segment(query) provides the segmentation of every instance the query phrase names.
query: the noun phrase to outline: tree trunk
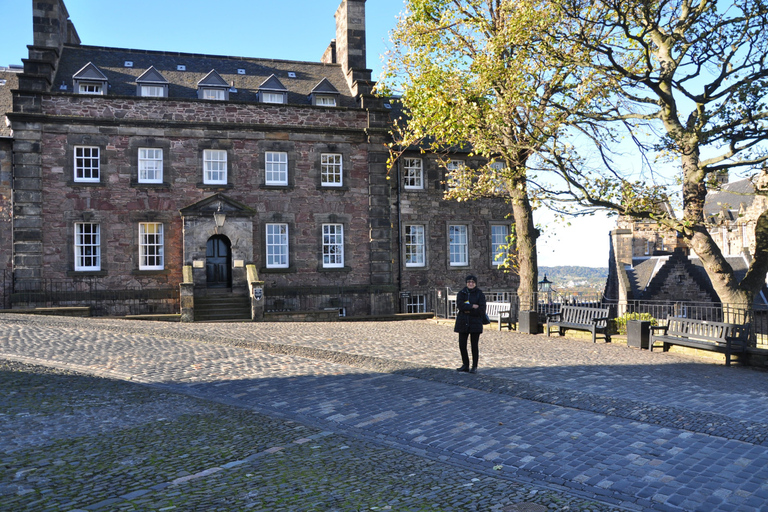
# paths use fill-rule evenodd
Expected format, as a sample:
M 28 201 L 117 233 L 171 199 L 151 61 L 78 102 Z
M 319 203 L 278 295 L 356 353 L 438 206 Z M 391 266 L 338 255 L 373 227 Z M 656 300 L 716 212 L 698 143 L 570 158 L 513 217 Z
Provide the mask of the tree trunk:
M 536 243 L 539 233 L 534 225 L 533 212 L 527 192 L 525 176 L 514 180 L 510 191 L 516 236 L 516 245 L 519 277 L 520 281 L 517 293 L 521 310 L 536 310 L 537 301 L 538 269 L 537 260 Z

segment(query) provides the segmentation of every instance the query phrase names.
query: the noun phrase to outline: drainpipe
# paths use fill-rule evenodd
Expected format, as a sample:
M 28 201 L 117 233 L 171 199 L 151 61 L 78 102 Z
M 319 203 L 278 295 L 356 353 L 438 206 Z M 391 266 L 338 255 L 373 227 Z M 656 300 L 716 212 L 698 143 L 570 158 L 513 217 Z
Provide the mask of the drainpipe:
M 402 243 L 401 220 L 401 161 L 398 157 L 396 164 L 397 194 L 396 204 L 397 210 L 397 238 L 397 256 L 396 260 L 398 263 L 398 283 L 397 287 L 398 291 L 396 299 L 398 306 L 398 311 L 402 313 L 401 308 L 402 277 L 402 268 L 403 264 L 402 259 Z

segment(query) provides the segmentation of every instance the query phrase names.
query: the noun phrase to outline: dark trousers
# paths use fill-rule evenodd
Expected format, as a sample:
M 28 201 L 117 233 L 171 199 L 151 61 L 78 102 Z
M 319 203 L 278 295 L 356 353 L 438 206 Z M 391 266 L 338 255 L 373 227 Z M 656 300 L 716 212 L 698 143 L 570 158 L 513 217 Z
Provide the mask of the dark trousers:
M 463 366 L 469 367 L 469 360 L 467 348 L 467 341 L 469 337 L 471 342 L 472 359 L 473 363 L 471 367 L 476 368 L 478 364 L 479 354 L 479 341 L 480 333 L 459 333 L 459 347 Z

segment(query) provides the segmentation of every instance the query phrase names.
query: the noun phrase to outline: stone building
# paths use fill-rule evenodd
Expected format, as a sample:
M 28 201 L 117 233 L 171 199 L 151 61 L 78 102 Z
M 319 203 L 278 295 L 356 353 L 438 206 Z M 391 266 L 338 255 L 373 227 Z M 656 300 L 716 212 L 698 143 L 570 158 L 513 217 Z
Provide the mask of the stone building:
M 11 285 L 3 289 L 7 307 L 36 306 L 41 299 L 58 304 L 78 302 L 73 293 L 86 290 L 91 298 L 101 296 L 102 315 L 181 311 L 183 319 L 202 318 L 203 306 L 219 316 L 261 318 L 262 311 L 330 311 L 329 315 L 369 315 L 434 309 L 438 289 L 462 284 L 467 272 L 477 274 L 485 290 L 515 291 L 518 277 L 500 269 L 494 254 L 510 234 L 509 207 L 498 199 L 460 203 L 443 200 L 445 172 L 432 157 L 415 152 L 402 159 L 396 171 L 388 172 L 386 143 L 393 110 L 387 100 L 372 95 L 371 71 L 365 67 L 365 0 L 343 0 L 335 14 L 336 34 L 318 63 L 83 46 L 62 0 L 34 0 L 33 41 L 15 84 L 0 91 L 12 95 L 8 132 L 0 132 L 0 162 L 3 166 L 0 214 L 13 216 L 2 252 Z M 475 165 L 470 159 L 456 155 L 456 163 Z

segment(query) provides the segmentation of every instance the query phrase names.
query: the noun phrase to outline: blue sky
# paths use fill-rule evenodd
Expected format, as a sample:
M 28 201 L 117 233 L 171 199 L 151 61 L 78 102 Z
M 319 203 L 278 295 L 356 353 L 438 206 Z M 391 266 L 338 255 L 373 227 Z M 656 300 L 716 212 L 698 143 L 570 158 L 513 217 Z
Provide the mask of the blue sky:
M 64 0 L 82 44 L 100 46 L 317 62 L 335 35 L 334 14 L 341 0 L 270 0 L 115 0 L 108 2 L 101 0 Z M 600 217 L 572 221 L 572 226 L 553 224 L 542 211 L 535 219 L 544 225 L 544 235 L 538 244 L 539 266 L 568 265 L 606 267 L 608 259 L 608 231 L 616 224 Z M 0 67 L 20 63 L 28 54 L 27 45 L 32 43 L 32 0 L 0 0 L 3 41 L 0 47 Z M 389 34 L 396 24 L 396 17 L 404 9 L 402 0 L 366 0 L 367 62 L 376 80 L 382 66 L 382 57 L 389 46 Z

